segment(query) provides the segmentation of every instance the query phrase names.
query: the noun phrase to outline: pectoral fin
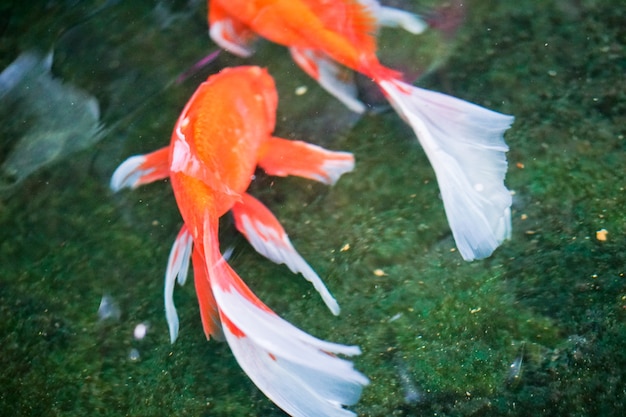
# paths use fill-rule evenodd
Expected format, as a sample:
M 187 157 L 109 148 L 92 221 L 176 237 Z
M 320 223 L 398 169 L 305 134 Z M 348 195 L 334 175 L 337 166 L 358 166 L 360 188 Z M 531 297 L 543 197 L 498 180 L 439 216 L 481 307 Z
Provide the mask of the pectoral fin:
M 278 221 L 268 209 L 260 202 L 248 194 L 242 194 L 242 201 L 235 204 L 232 209 L 237 229 L 243 234 L 255 249 L 259 253 L 276 263 L 286 265 L 293 273 L 301 273 L 307 280 L 311 282 L 333 314 L 338 315 L 340 310 L 338 304 L 325 286 L 321 279 L 302 257 L 298 253 L 292 245 L 286 233 Z
M 321 87 L 341 101 L 351 110 L 357 113 L 363 113 L 366 109 L 365 105 L 357 98 L 358 93 L 356 85 L 354 81 L 354 73 L 349 69 L 342 66 L 331 59 L 331 58 L 321 51 L 303 48 L 291 47 L 289 49 L 293 59 L 299 67 L 319 83 Z
M 295 141 L 272 137 L 265 142 L 260 149 L 259 164 L 269 175 L 282 176 L 293 175 L 318 181 L 326 184 L 333 185 L 341 175 L 354 170 L 354 158 L 352 154 L 347 152 L 330 151 L 315 145 L 300 141 Z
M 214 42 L 224 49 L 232 53 L 241 57 L 248 57 L 254 53 L 252 46 L 253 42 L 257 39 L 257 35 L 241 22 L 227 15 L 216 2 L 209 2 L 209 18 L 210 28 L 209 32 L 210 36 Z
M 168 146 L 148 154 L 132 156 L 126 160 L 117 168 L 112 176 L 110 183 L 110 188 L 116 192 L 123 188 L 127 187 L 133 189 L 145 184 L 169 177 L 169 159 L 170 147 Z

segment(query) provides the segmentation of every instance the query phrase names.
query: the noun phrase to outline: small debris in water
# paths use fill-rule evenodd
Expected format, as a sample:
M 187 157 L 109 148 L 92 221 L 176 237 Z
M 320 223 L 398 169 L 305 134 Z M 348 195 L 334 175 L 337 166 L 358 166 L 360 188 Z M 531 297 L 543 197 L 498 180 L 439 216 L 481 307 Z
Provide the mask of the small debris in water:
M 514 361 L 510 364 L 509 369 L 506 380 L 507 384 L 512 385 L 516 385 L 520 382 L 522 374 L 522 368 L 524 355 L 525 345 L 523 343 L 518 354 L 518 355 Z
M 148 327 L 145 323 L 141 323 L 137 324 L 134 330 L 133 335 L 136 340 L 141 340 L 145 337 L 147 333 Z
M 103 295 L 98 310 L 98 316 L 100 320 L 113 319 L 117 320 L 120 318 L 121 314 L 119 307 L 112 297 L 108 295 Z
M 129 360 L 130 360 L 134 362 L 139 360 L 140 359 L 140 355 L 139 351 L 135 348 L 132 348 L 129 353 Z
M 393 322 L 397 320 L 402 317 L 403 314 L 401 313 L 397 313 L 388 320 L 389 323 Z
M 596 239 L 599 241 L 606 241 L 608 238 L 608 231 L 605 229 L 601 229 L 596 232 Z
M 415 383 L 408 366 L 406 362 L 400 358 L 396 358 L 397 364 L 398 375 L 400 383 L 402 387 L 403 391 L 404 403 L 413 405 L 420 403 L 424 401 L 424 396 L 423 392 L 419 389 Z

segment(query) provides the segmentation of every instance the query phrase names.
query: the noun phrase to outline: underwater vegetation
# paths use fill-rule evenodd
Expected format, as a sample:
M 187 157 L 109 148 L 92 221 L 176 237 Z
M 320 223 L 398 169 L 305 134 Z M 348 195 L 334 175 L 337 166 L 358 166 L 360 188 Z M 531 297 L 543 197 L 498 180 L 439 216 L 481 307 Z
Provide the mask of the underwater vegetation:
M 296 178 L 279 179 L 258 175 L 251 190 L 276 213 L 304 258 L 311 262 L 342 305 L 342 315 L 331 316 L 308 283 L 294 277 L 285 267 L 266 262 L 239 237 L 227 219 L 220 227 L 222 244 L 235 248 L 230 263 L 260 297 L 283 317 L 321 338 L 358 344 L 362 350 L 354 365 L 372 381 L 353 410 L 363 416 L 420 416 L 623 415 L 625 410 L 626 266 L 625 96 L 621 83 L 626 66 L 625 12 L 621 2 L 596 0 L 538 2 L 525 1 L 471 2 L 465 23 L 454 39 L 454 52 L 419 84 L 516 116 L 516 123 L 507 133 L 509 168 L 506 184 L 513 192 L 513 237 L 485 260 L 465 264 L 454 250 L 431 167 L 405 124 L 390 111 L 348 120 L 335 132 L 323 125 L 295 126 L 308 132 L 307 141 L 355 153 L 356 169 L 331 189 Z M 214 48 L 207 35 L 205 2 L 167 1 L 118 2 L 78 25 L 101 1 L 41 1 L 36 8 L 5 1 L 0 7 L 0 68 L 7 68 L 22 52 L 38 48 L 44 57 L 55 44 L 52 77 L 94 96 L 100 104 L 100 122 L 105 128 L 123 120 L 96 144 L 34 172 L 0 202 L 0 336 L 2 344 L 0 414 L 23 416 L 48 415 L 195 415 L 216 416 L 283 415 L 241 372 L 225 344 L 205 342 L 192 285 L 175 293 L 183 327 L 175 345 L 170 345 L 162 307 L 163 264 L 181 222 L 171 191 L 162 184 L 149 185 L 121 198 L 108 192 L 109 176 L 125 156 L 162 146 L 171 133 L 172 123 L 199 81 L 226 64 L 248 62 L 224 55 L 177 87 L 171 82 Z M 264 44 L 255 59 L 284 81 L 279 118 L 287 119 L 278 134 L 292 138 L 290 113 L 320 89 L 289 62 L 283 49 Z M 120 310 L 103 319 L 97 313 L 103 299 Z M 137 339 L 134 329 L 145 323 L 146 335 Z M 308 88 L 303 96 L 294 94 L 300 85 Z

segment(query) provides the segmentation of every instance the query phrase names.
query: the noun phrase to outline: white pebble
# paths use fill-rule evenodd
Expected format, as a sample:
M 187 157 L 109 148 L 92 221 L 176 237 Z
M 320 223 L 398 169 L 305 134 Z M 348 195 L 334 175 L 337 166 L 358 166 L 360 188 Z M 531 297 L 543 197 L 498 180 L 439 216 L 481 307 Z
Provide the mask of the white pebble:
M 140 340 L 142 340 L 146 335 L 148 329 L 147 325 L 143 323 L 139 323 L 135 328 L 133 334 L 135 339 Z

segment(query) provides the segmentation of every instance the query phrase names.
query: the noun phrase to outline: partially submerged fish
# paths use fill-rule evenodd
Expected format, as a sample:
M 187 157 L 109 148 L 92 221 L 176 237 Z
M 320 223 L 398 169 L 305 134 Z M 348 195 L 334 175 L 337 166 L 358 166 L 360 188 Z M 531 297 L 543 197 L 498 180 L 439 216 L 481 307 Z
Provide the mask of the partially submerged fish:
M 6 190 L 13 190 L 20 182 L 39 169 L 62 159 L 74 153 L 87 148 L 100 140 L 104 135 L 100 120 L 99 104 L 95 97 L 73 85 L 52 76 L 51 70 L 53 59 L 52 53 L 45 55 L 29 51 L 21 54 L 5 69 L 0 73 L 0 117 L 4 121 L 0 133 L 0 193 Z
M 264 205 L 246 192 L 257 165 L 273 176 L 297 175 L 332 185 L 343 173 L 353 170 L 354 160 L 350 153 L 329 151 L 315 145 L 273 137 L 277 97 L 273 79 L 260 67 L 240 67 L 226 69 L 201 84 L 185 107 L 175 126 L 170 146 L 146 155 L 131 157 L 118 167 L 111 180 L 111 188 L 116 191 L 125 187 L 133 188 L 169 176 L 184 224 L 177 237 L 169 257 L 165 279 L 166 314 L 172 343 L 178 335 L 178 320 L 172 297 L 175 279 L 182 284 L 186 278 L 190 257 L 193 265 L 195 285 L 206 338 L 226 339 L 240 365 L 257 386 L 277 405 L 292 416 L 354 416 L 352 412 L 341 407 L 356 403 L 368 380 L 347 361 L 334 355 L 359 355 L 359 348 L 322 341 L 298 329 L 281 318 L 256 297 L 225 260 L 219 249 L 218 234 L 219 217 L 231 210 L 235 218 L 236 225 L 258 252 L 278 263 L 285 263 L 292 271 L 302 273 L 315 287 L 333 313 L 339 313 L 339 307 L 318 276 L 292 246 L 283 228 Z
M 357 99 L 354 84 L 342 66 L 360 72 L 373 80 L 382 90 L 399 115 L 412 127 L 435 171 L 448 220 L 459 251 L 465 260 L 470 260 L 487 257 L 506 239 L 510 237 L 511 225 L 510 212 L 511 196 L 503 182 L 507 167 L 505 153 L 508 149 L 503 139 L 504 132 L 513 123 L 513 118 L 447 95 L 419 88 L 401 81 L 401 74 L 382 65 L 376 56 L 376 40 L 374 35 L 380 25 L 399 26 L 415 33 L 421 32 L 426 25 L 416 16 L 400 10 L 381 6 L 373 0 L 209 0 L 210 34 L 213 40 L 225 49 L 241 56 L 248 56 L 253 53 L 252 44 L 257 35 L 288 47 L 295 62 L 324 88 L 356 112 L 363 112 L 367 107 Z

